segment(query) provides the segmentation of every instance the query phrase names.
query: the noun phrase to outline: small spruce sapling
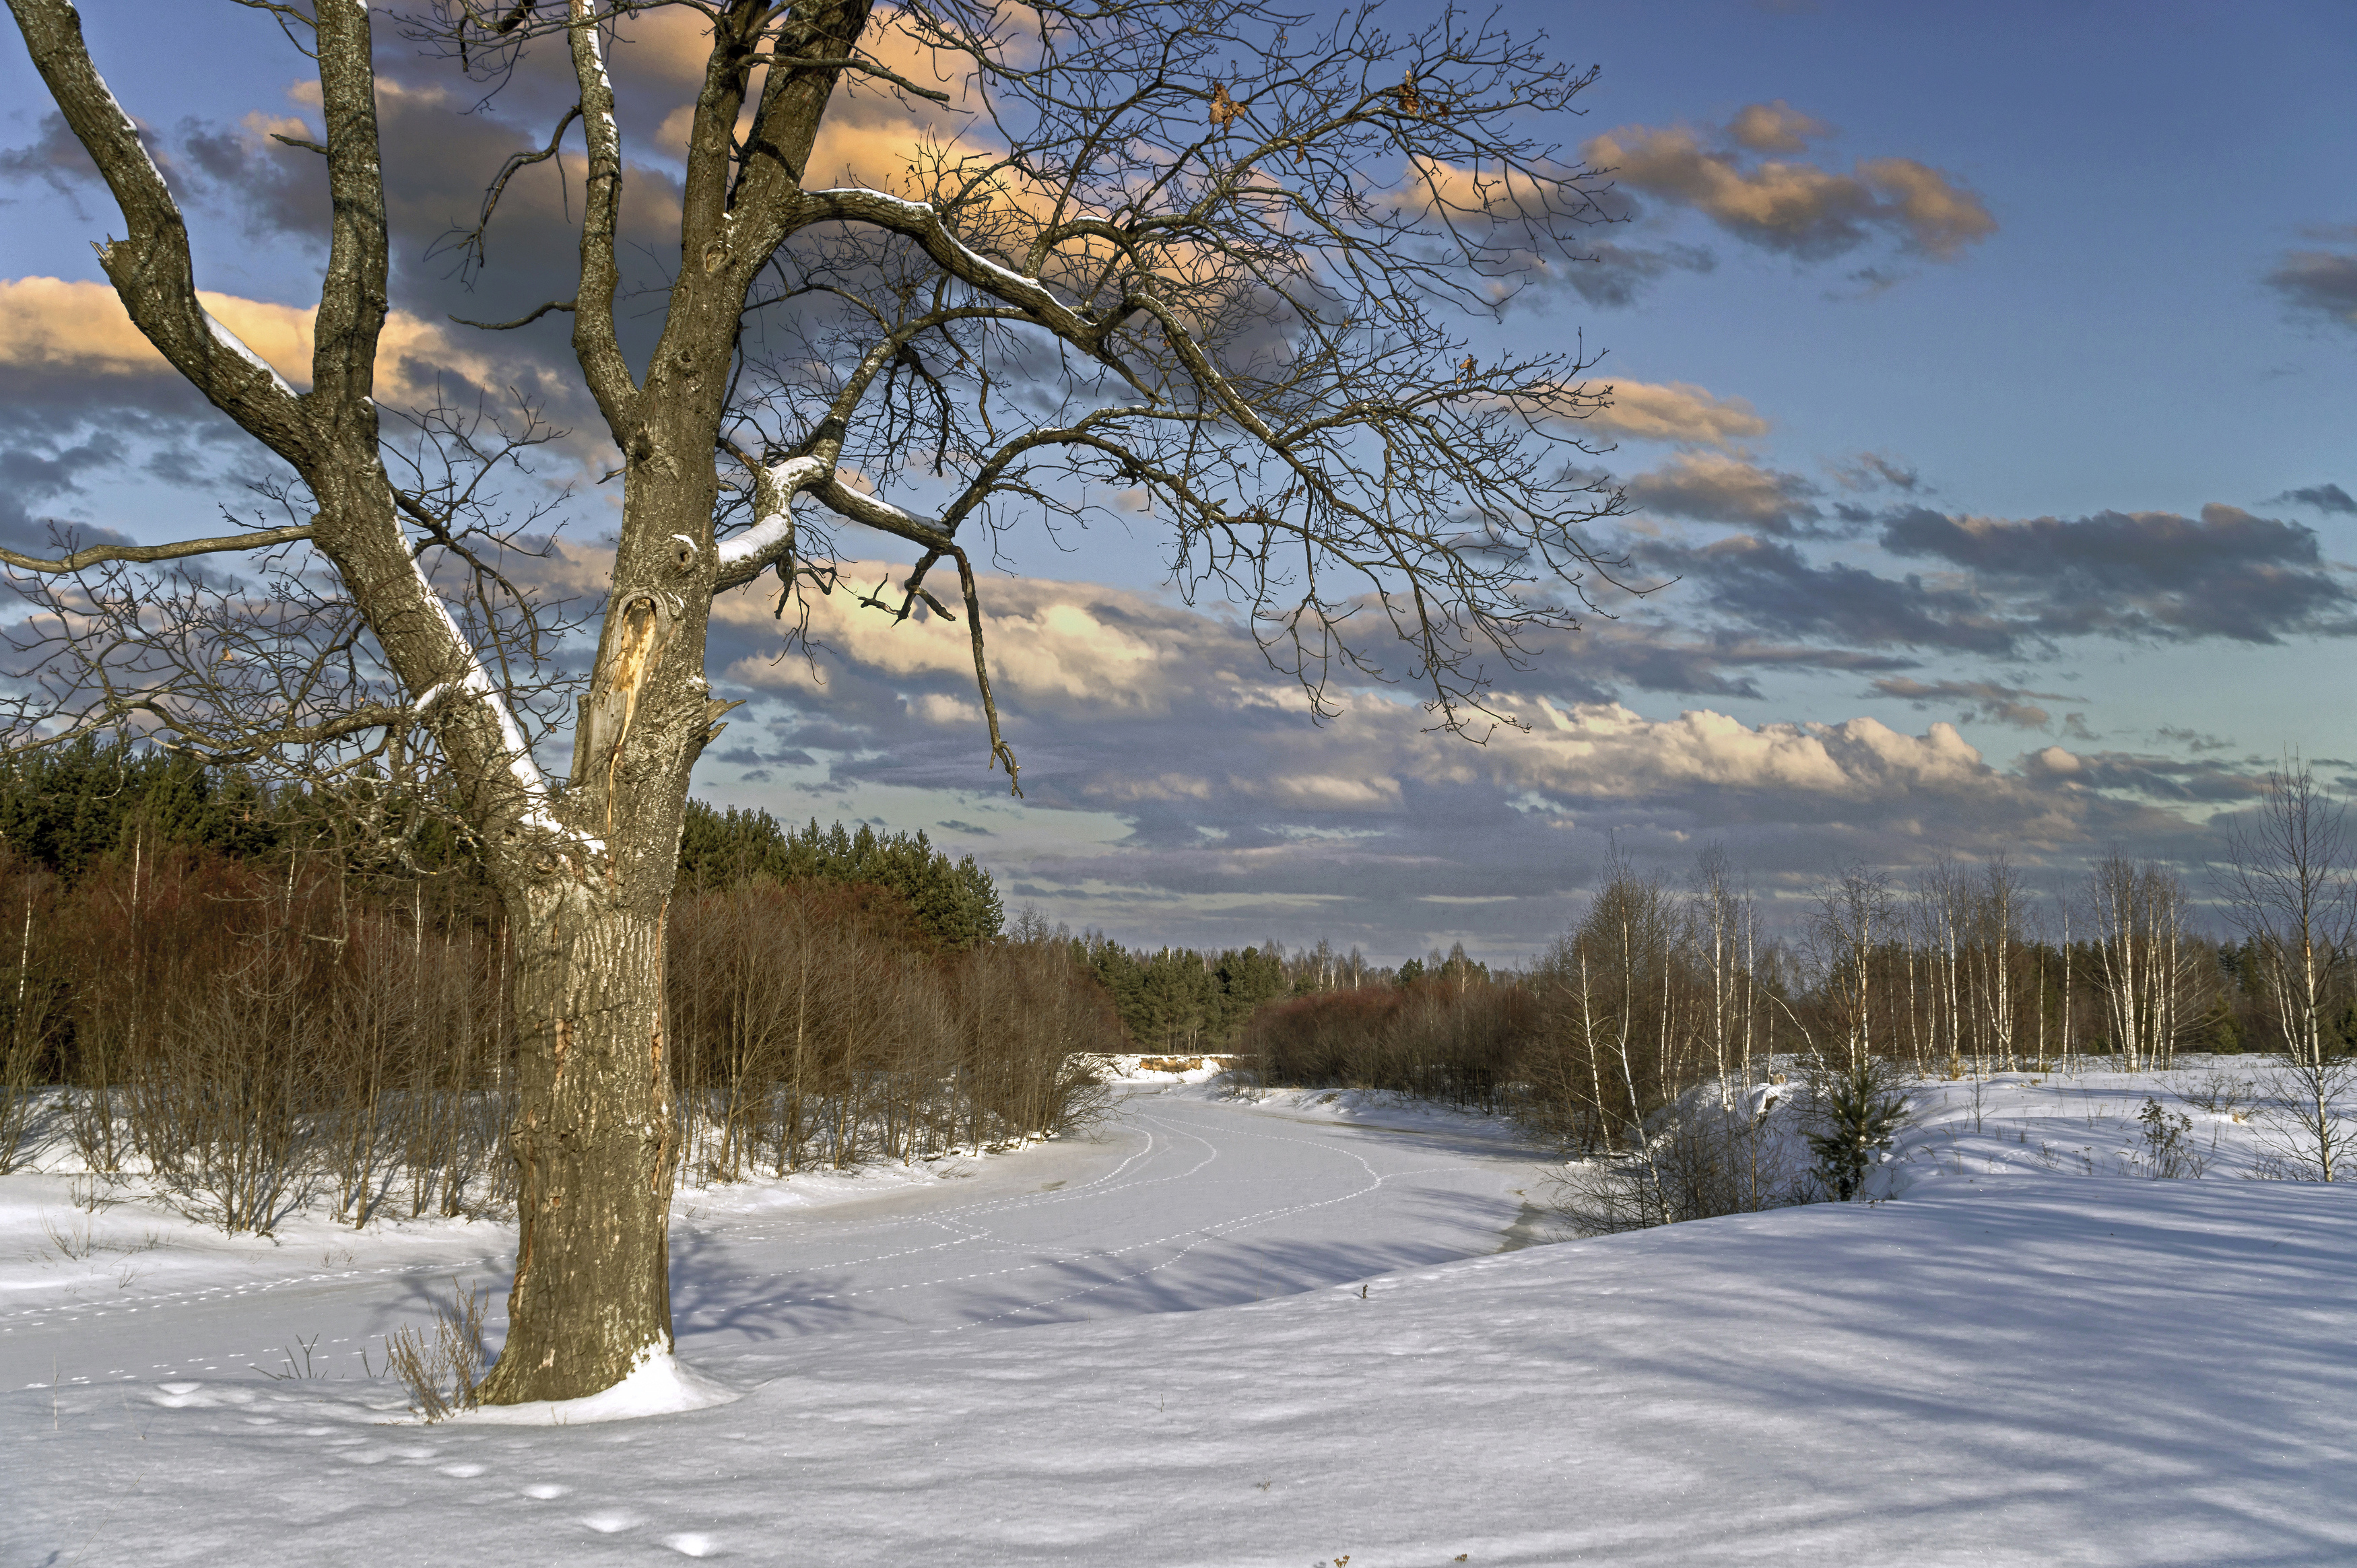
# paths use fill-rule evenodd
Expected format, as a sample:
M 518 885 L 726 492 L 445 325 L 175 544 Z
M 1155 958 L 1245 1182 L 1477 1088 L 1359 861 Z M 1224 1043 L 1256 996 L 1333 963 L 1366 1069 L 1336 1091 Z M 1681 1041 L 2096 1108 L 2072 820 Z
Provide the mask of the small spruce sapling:
M 1824 1130 L 1806 1134 L 1816 1157 L 1816 1175 L 1837 1201 L 1850 1201 L 1857 1196 L 1876 1155 L 1890 1148 L 1895 1133 L 1909 1119 L 1905 1096 L 1891 1084 L 1889 1067 L 1876 1058 L 1861 1057 L 1852 1067 L 1827 1072 L 1818 1086 L 1815 1107 L 1826 1123 Z

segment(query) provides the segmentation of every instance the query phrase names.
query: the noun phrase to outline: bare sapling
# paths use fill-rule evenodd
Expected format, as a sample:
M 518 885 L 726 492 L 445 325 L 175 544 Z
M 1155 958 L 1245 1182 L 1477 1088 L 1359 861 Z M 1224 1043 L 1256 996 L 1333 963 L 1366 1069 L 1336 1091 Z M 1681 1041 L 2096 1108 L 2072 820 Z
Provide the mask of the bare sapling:
M 436 1423 L 479 1403 L 480 1374 L 489 1356 L 483 1338 L 483 1322 L 489 1297 L 488 1290 L 468 1290 L 453 1280 L 451 1300 L 434 1300 L 434 1319 L 429 1326 L 405 1325 L 382 1341 L 388 1369 L 409 1392 L 411 1407 L 425 1423 Z
M 2271 774 L 2256 810 L 2230 831 L 2228 859 L 2219 876 L 2220 899 L 2255 959 L 2266 1016 L 2283 1051 L 2261 1122 L 2276 1158 L 2270 1167 L 2325 1183 L 2341 1179 L 2357 1144 L 2357 1122 L 2347 1113 L 2346 1103 L 2357 1087 L 2357 1062 L 2337 1027 L 2352 999 L 2349 968 L 2357 939 L 2357 885 L 2342 807 L 2317 786 L 2309 766 L 2295 759 Z

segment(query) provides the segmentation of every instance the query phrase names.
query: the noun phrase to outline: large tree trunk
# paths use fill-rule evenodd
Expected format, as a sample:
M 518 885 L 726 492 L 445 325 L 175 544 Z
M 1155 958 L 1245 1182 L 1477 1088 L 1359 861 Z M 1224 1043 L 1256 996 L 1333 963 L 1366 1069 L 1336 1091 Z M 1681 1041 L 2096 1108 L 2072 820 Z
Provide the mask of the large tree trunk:
M 663 1024 L 663 914 L 615 907 L 578 887 L 554 897 L 537 891 L 510 903 L 518 940 L 513 1000 L 518 1028 L 520 1106 L 511 1137 L 518 1168 L 519 1240 L 505 1347 L 481 1393 L 492 1403 L 576 1398 L 618 1383 L 646 1353 L 671 1350 L 667 1232 L 676 1150 Z
M 647 1353 L 672 1349 L 666 1229 L 678 1150 L 664 1006 L 664 928 L 690 773 L 725 704 L 710 702 L 702 669 L 711 572 L 712 467 L 669 463 L 662 445 L 651 444 L 632 472 L 605 632 L 576 736 L 572 780 L 560 809 L 571 827 L 603 843 L 604 859 L 576 857 L 557 845 L 494 861 L 518 943 L 512 1002 L 519 1042 L 519 1105 L 511 1140 L 518 1166 L 519 1238 L 507 1343 L 481 1393 L 487 1403 L 579 1398 L 614 1385 Z

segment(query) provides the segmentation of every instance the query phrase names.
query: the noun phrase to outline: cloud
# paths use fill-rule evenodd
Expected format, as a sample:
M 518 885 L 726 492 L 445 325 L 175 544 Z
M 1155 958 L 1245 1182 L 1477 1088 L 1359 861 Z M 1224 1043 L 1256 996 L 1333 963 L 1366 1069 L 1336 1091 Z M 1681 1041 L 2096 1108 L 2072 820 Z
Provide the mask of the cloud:
M 2233 742 L 2190 727 L 2162 726 L 2155 732 L 2155 738 L 2178 745 L 2197 754 L 2233 750 Z
M 1825 122 L 1793 109 L 1781 99 L 1770 102 L 1748 104 L 1736 114 L 1727 128 L 1727 138 L 1736 145 L 1754 152 L 1795 154 L 1804 151 L 1809 141 L 1835 134 L 1834 128 Z
M 1995 233 L 1998 225 L 1980 198 L 1952 177 L 1911 158 L 1862 158 L 1846 174 L 1803 161 L 1747 161 L 1749 153 L 1801 151 L 1808 137 L 1830 134 L 1830 128 L 1781 102 L 1748 106 L 1713 138 L 1687 127 L 1624 126 L 1589 140 L 1581 150 L 1588 163 L 1610 170 L 1624 187 L 1644 195 L 1697 209 L 1730 234 L 1756 246 L 1813 261 L 1854 252 L 1878 235 L 1895 240 L 1908 252 L 1944 262 Z
M 1709 710 L 1688 711 L 1671 720 L 1652 720 L 1617 703 L 1562 709 L 1539 700 L 1544 724 L 1534 725 L 1528 745 L 1511 748 L 1504 771 L 1515 781 L 1555 794 L 1578 798 L 1631 800 L 1705 787 L 1749 794 L 1792 794 L 1822 800 L 1860 801 L 1906 791 L 1953 792 L 1982 782 L 1990 772 L 1980 755 L 1948 724 L 1934 724 L 1921 736 L 1905 736 L 1867 716 L 1835 724 L 1773 723 L 1753 725 Z
M 2074 700 L 1975 676 L 1922 674 L 1920 662 L 1935 654 L 2006 660 L 2053 657 L 2067 639 L 2088 637 L 2276 643 L 2290 636 L 2357 637 L 2357 609 L 2342 569 L 2324 560 L 2312 531 L 2224 507 L 2206 507 L 2198 521 L 2163 513 L 2104 513 L 2078 520 L 1951 517 L 1921 507 L 1883 513 L 1876 547 L 1896 558 L 1931 558 L 1936 570 L 1894 574 L 1875 563 L 1823 558 L 1826 531 L 1792 515 L 1790 492 L 1743 457 L 1687 453 L 1629 487 L 1645 503 L 1747 529 L 1737 536 L 1699 543 L 1672 532 L 1631 533 L 1615 546 L 1666 585 L 1618 624 L 1598 624 L 1566 647 L 1579 701 L 1618 701 L 1624 690 L 1760 700 L 1765 673 L 1846 672 L 1871 678 L 1878 694 L 1921 704 L 1954 702 L 1958 718 L 2090 736 L 2083 714 L 2053 712 L 2040 703 Z
M 1267 779 L 1231 776 L 1228 784 L 1239 794 L 1286 807 L 1319 811 L 1396 811 L 1401 804 L 1402 789 L 1398 779 L 1383 775 L 1368 777 L 1315 773 L 1295 773 Z
M 1933 648 L 1998 657 L 2013 656 L 2022 637 L 2034 629 L 2011 618 L 1968 582 L 1928 584 L 1917 575 L 1893 579 L 1845 563 L 1815 564 L 1789 542 L 1742 535 L 1695 550 L 1663 542 L 1644 547 L 1640 555 L 1655 569 L 1686 577 L 1701 589 L 1706 606 L 1747 630 L 1792 637 L 1824 639 L 1849 647 Z
M 1587 428 L 1601 436 L 1715 446 L 1766 435 L 1770 424 L 1745 398 L 1717 396 L 1704 388 L 1688 382 L 1650 383 L 1622 381 L 1595 389 L 1609 393 L 1611 402 L 1587 420 Z
M 1892 576 L 1855 564 L 1816 560 L 1794 542 L 1811 538 L 1786 489 L 1746 462 L 1712 454 L 1680 454 L 1678 463 L 1631 482 L 1631 495 L 1681 514 L 1747 525 L 1753 532 L 1699 546 L 1666 537 L 1632 541 L 1628 547 L 1645 569 L 1683 581 L 1685 601 L 1741 638 L 1792 639 L 1857 650 L 1891 648 L 1936 649 L 2008 660 L 2083 636 L 2275 643 L 2290 635 L 2357 636 L 2357 601 L 2310 529 L 2212 504 L 2193 520 L 2169 513 L 2103 512 L 2074 520 L 1975 518 L 1913 507 L 1885 514 L 1876 544 L 1891 557 L 1935 561 L 1939 571 Z
M 2269 499 L 2269 503 L 2288 502 L 2309 506 L 2321 512 L 2357 515 L 2357 502 L 2339 484 L 2327 483 L 2315 486 L 2291 489 Z
M 544 145 L 551 128 L 576 95 L 561 47 L 530 52 L 486 113 L 470 92 L 454 90 L 447 63 L 391 55 L 378 62 L 377 106 L 382 148 L 393 304 L 423 321 L 511 319 L 576 291 L 583 158 L 580 129 L 573 128 L 559 157 L 520 170 L 506 188 L 489 234 L 486 265 L 465 269 L 451 239 L 475 223 L 487 188 L 511 153 Z M 152 142 L 184 209 L 226 213 L 257 239 L 290 237 L 324 248 L 333 213 L 323 159 L 270 139 L 274 131 L 317 138 L 317 82 L 298 82 L 286 95 L 293 113 L 253 111 L 234 123 L 182 121 L 167 142 Z M 618 255 L 625 270 L 624 292 L 662 285 L 660 255 L 676 254 L 680 181 L 671 166 L 628 157 Z M 500 337 L 491 354 L 504 360 L 568 364 L 566 317 L 552 315 L 529 328 Z M 661 326 L 650 312 L 622 309 L 617 319 L 626 350 L 640 364 Z M 563 416 L 596 413 L 585 399 Z M 617 79 L 638 84 L 646 72 Z
M 1921 709 L 1938 702 L 1964 704 L 1958 722 L 1968 723 L 1985 717 L 1989 721 L 2027 729 L 2043 729 L 2050 724 L 2050 714 L 2032 700 L 2077 701 L 2061 693 L 2038 692 L 1990 682 L 1945 680 L 1928 682 L 1906 677 L 1891 677 L 1875 681 L 1871 689 L 1878 694 L 1906 700 Z
M 1557 695 L 1595 660 L 1626 662 L 1646 650 L 1619 627 L 1565 643 L 1497 699 L 1500 711 L 1529 724 L 1475 746 L 1433 734 L 1418 706 L 1379 686 L 1344 689 L 1334 718 L 1314 725 L 1237 624 L 1150 595 L 1088 584 L 1016 579 L 988 585 L 994 660 L 1007 733 L 1024 760 L 1025 801 L 993 800 L 974 726 L 926 700 L 972 701 L 962 626 L 890 622 L 823 600 L 830 636 L 821 680 L 770 679 L 752 640 L 777 632 L 758 593 L 724 599 L 719 631 L 741 655 L 720 677 L 752 700 L 742 764 L 708 758 L 698 787 L 794 817 L 903 799 L 914 826 L 954 819 L 993 830 L 976 847 L 1015 897 L 1042 903 L 1050 916 L 1135 940 L 1223 942 L 1327 935 L 1386 952 L 1421 950 L 1436 918 L 1492 951 L 1531 950 L 1572 916 L 1612 832 L 1631 853 L 1674 868 L 1714 837 L 1767 889 L 1799 890 L 1848 857 L 1900 866 L 2004 847 L 2022 864 L 2053 864 L 2115 838 L 2146 852 L 2184 844 L 2194 832 L 2180 809 L 2241 788 L 2230 765 L 2189 774 L 2174 759 L 2050 750 L 2008 766 L 1991 759 L 1944 722 L 1910 734 L 1869 716 L 1828 723 L 1749 723 L 1705 706 L 1662 717 L 1615 701 Z M 1992 698 L 2018 689 L 1923 683 L 1894 692 Z M 773 760 L 792 754 L 817 759 L 794 770 Z
M 1731 524 L 1784 536 L 1803 532 L 1822 521 L 1824 513 L 1814 501 L 1818 487 L 1800 476 L 1768 468 L 1741 455 L 1679 451 L 1660 467 L 1630 478 L 1626 487 L 1629 497 L 1645 510 L 1701 521 Z
M 1587 245 L 1584 258 L 1568 260 L 1534 255 L 1525 259 L 1539 280 L 1556 282 L 1577 293 L 1587 303 L 1597 307 L 1620 308 L 1632 305 L 1646 286 L 1674 273 L 1708 274 L 1717 263 L 1712 252 L 1703 247 L 1674 243 L 1641 246 L 1594 241 Z
M 1205 683 L 1240 682 L 1260 660 L 1256 652 L 1241 663 L 1228 636 L 1208 633 L 1202 618 L 1173 609 L 1149 596 L 1103 589 L 1079 595 L 1064 585 L 1017 578 L 982 582 L 992 685 L 1003 708 L 1032 711 L 1162 713 Z M 860 593 L 847 587 L 808 598 L 811 639 L 829 651 L 816 672 L 801 657 L 773 658 L 779 637 L 770 600 L 748 591 L 726 596 L 715 605 L 716 665 L 749 688 L 811 694 L 823 691 L 836 671 L 864 682 L 869 698 L 889 687 L 919 722 L 980 720 L 979 709 L 970 704 L 974 658 L 967 627 L 922 611 L 900 624 L 858 603 Z M 907 566 L 875 561 L 845 564 L 845 585 L 903 580 Z M 914 693 L 922 688 L 964 705 L 947 709 Z
M 2295 630 L 2350 635 L 2352 596 L 2326 562 L 2312 529 L 2213 504 L 2203 508 L 2198 521 L 2171 513 L 2104 511 L 2078 519 L 2006 520 L 1948 515 L 1915 507 L 1889 520 L 1879 537 L 1882 548 L 1898 557 L 1934 557 L 1970 572 L 1984 587 L 2009 600 L 2019 618 L 2044 635 L 2212 637 L 2268 644 Z
M 48 376 L 177 380 L 177 373 L 133 324 L 111 285 L 37 276 L 0 280 L 0 368 Z M 442 377 L 492 393 L 534 370 L 532 364 L 459 339 L 453 329 L 398 309 L 389 313 L 379 342 L 378 400 L 388 403 L 422 406 L 433 402 Z M 312 364 L 316 307 L 291 306 L 200 290 L 198 297 L 204 307 L 297 388 L 308 384 Z M 461 388 L 451 383 L 438 389 L 455 393 Z
M 2184 805 L 2214 806 L 2243 804 L 2261 791 L 2263 769 L 2198 758 L 2190 759 L 2124 752 L 2072 753 L 2055 746 L 2025 759 L 2024 772 L 2065 780 L 2079 788 L 2111 792 L 2118 796 Z
M 67 125 L 61 113 L 52 111 L 40 115 L 38 136 L 29 145 L 0 151 L 0 179 L 16 180 L 38 179 L 68 199 L 78 214 L 83 212 L 79 198 L 100 181 L 97 167 Z
M 1491 225 L 1482 238 L 1494 272 L 1487 290 L 1491 304 L 1545 306 L 1559 290 L 1569 289 L 1591 306 L 1616 309 L 1632 305 L 1648 285 L 1674 272 L 1706 273 L 1715 269 L 1717 258 L 1705 247 L 1659 240 L 1641 244 L 1601 236 L 1590 227 L 1600 220 L 1618 224 L 1635 215 L 1635 205 L 1624 192 L 1607 187 L 1590 189 L 1583 180 L 1575 194 L 1520 179 L 1484 176 L 1470 166 L 1421 157 L 1410 166 L 1409 177 L 1368 198 L 1403 218 Z M 1533 244 L 1534 230 L 1560 236 L 1586 230 L 1568 253 L 1551 243 Z M 1568 178 L 1581 171 L 1557 165 L 1549 172 Z
M 1894 457 L 1879 453 L 1865 452 L 1857 455 L 1850 463 L 1834 465 L 1835 476 L 1843 488 L 1855 491 L 1890 489 L 1910 493 L 1930 490 L 1916 469 Z
M 2357 328 L 2357 253 L 2319 250 L 2298 250 L 2286 252 L 2261 281 L 2277 293 L 2295 314 L 2319 316 L 2344 327 Z

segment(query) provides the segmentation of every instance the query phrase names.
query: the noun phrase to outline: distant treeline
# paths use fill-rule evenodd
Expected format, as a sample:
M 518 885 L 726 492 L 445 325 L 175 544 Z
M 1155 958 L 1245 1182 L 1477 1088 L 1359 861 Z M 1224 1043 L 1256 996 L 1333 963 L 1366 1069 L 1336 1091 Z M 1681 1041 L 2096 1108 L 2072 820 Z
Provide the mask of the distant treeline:
M 2173 870 L 2114 855 L 2098 862 L 2067 898 L 2038 898 L 2001 858 L 1975 869 L 1944 863 L 1904 886 L 1860 871 L 1827 882 L 1801 929 L 1773 939 L 1760 929 L 1756 902 L 1732 887 L 1723 861 L 1706 856 L 1684 886 L 1616 865 L 1582 920 L 1526 971 L 1492 973 L 1461 957 L 1402 966 L 1390 982 L 1294 997 L 1254 1013 L 1238 1045 L 1264 1082 L 1412 1091 L 1518 1116 L 1571 1150 L 1598 1154 L 1631 1146 L 1663 1107 L 1713 1080 L 1729 1093 L 1798 1055 L 1838 1065 L 1881 1058 L 1923 1076 L 2055 1069 L 2092 1056 L 2129 1069 L 2169 1067 L 2179 1054 L 2284 1050 L 2283 1017 L 2266 985 L 2282 963 L 2255 940 L 2222 941 L 2191 929 L 2190 898 Z M 2357 964 L 2347 951 L 2319 954 L 2328 1001 L 2326 1049 L 2357 1049 Z
M 52 750 L 0 758 L 0 841 L 19 869 L 37 869 L 71 880 L 119 848 L 178 846 L 251 861 L 277 852 L 296 837 L 310 838 L 321 824 L 309 798 L 294 791 L 269 792 L 242 768 L 209 768 L 183 756 L 86 738 Z M 456 838 L 446 832 L 423 848 L 426 857 L 437 865 L 446 860 Z
M 689 800 L 681 844 L 680 878 L 683 887 L 705 890 L 764 882 L 781 885 L 807 882 L 885 888 L 900 897 L 931 939 L 945 949 L 962 951 L 1001 935 L 1005 913 L 994 879 L 968 854 L 954 862 L 932 846 L 924 832 L 879 834 L 865 822 L 848 832 L 839 821 L 823 831 L 813 817 L 804 829 L 787 831 L 766 811 L 716 810 L 700 801 Z
M 1372 964 L 1356 950 L 1338 955 L 1326 941 L 1288 953 L 1281 942 L 1213 951 L 1173 947 L 1127 949 L 1094 930 L 1071 939 L 1076 952 L 1105 986 L 1135 1047 L 1146 1052 L 1185 1055 L 1232 1050 L 1258 1009 L 1282 998 L 1389 984 L 1394 972 Z
M 462 831 L 431 810 L 404 810 L 368 779 L 356 779 L 340 792 L 265 788 L 243 769 L 207 768 L 180 755 L 87 739 L 55 750 L 0 760 L 0 845 L 20 869 L 37 869 L 73 881 L 103 856 L 182 848 L 252 864 L 298 855 L 349 877 L 383 877 L 403 884 L 446 875 L 476 885 L 477 897 L 488 899 Z M 722 810 L 691 800 L 682 834 L 680 881 L 683 893 L 762 883 L 812 882 L 884 888 L 906 902 L 927 942 L 960 952 L 1001 935 L 1004 908 L 993 880 L 969 855 L 953 861 L 920 832 L 878 833 L 872 826 L 787 829 L 765 811 Z

